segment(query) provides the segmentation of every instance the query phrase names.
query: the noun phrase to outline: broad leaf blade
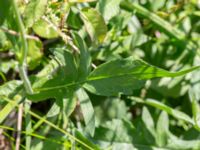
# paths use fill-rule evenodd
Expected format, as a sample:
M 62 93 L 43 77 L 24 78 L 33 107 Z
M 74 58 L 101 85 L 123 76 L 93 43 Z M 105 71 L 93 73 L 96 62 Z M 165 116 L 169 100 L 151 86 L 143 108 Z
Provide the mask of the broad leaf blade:
M 192 71 L 199 68 L 199 66 L 186 70 L 178 72 L 170 72 L 148 64 L 145 62 L 141 60 L 135 60 L 131 57 L 132 58 L 123 59 L 119 60 L 115 60 L 105 63 L 101 65 L 96 69 L 92 72 L 90 74 L 88 78 L 87 82 L 84 86 L 86 89 L 93 93 L 100 95 L 111 96 L 116 95 L 120 92 L 124 93 L 125 94 L 131 94 L 134 89 L 138 89 L 142 87 L 145 81 L 145 80 L 153 78 L 162 77 L 174 77 L 178 76 L 183 75 Z

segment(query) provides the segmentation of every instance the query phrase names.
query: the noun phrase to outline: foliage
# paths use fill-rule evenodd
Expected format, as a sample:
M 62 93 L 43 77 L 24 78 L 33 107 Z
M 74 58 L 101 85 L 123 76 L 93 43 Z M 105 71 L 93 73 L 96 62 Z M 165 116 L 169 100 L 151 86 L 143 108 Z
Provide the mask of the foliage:
M 200 69 L 200 19 L 200 0 L 174 0 L 169 1 L 149 0 L 140 1 L 122 0 L 48 0 L 0 0 L 0 139 L 5 136 L 10 149 L 44 150 L 59 149 L 93 149 L 97 150 L 104 149 L 111 149 L 116 150 L 127 149 L 150 150 L 154 149 L 161 150 L 200 149 L 200 108 L 199 104 L 200 98 Z

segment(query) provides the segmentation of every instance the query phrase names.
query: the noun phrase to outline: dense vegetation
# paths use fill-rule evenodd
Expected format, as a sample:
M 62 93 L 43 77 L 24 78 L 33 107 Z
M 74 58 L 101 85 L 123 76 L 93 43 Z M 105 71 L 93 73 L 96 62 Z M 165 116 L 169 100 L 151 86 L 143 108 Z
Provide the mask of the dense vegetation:
M 200 95 L 200 0 L 89 0 L 0 0 L 0 150 L 12 149 L 41 150 L 62 150 L 67 149 L 76 150 L 96 150 L 100 149 L 127 150 L 137 149 L 142 150 L 167 150 L 200 149 L 200 109 L 199 105 Z

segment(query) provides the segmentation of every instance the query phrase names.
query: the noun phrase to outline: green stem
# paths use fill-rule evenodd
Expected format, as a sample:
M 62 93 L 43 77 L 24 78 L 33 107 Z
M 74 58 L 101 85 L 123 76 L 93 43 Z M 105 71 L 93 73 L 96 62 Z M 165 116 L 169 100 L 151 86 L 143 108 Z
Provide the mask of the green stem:
M 21 52 L 21 54 L 19 58 L 19 72 L 20 76 L 23 81 L 25 89 L 28 94 L 33 94 L 33 92 L 30 81 L 29 81 L 26 69 L 27 65 L 26 61 L 28 50 L 28 45 L 26 39 L 25 29 L 21 18 L 18 9 L 17 4 L 15 0 L 12 0 L 12 4 L 16 19 L 16 23 L 19 29 L 20 34 L 21 38 L 22 47 Z M 31 104 L 31 102 L 27 100 L 25 101 L 25 105 L 26 127 L 26 131 L 27 133 L 31 131 L 31 118 L 30 114 L 26 113 L 30 110 Z M 31 138 L 30 136 L 26 136 L 26 149 L 29 150 L 31 145 Z
M 16 22 L 19 29 L 20 34 L 21 38 L 22 47 L 21 54 L 19 60 L 19 70 L 20 76 L 24 83 L 25 88 L 27 93 L 32 94 L 33 92 L 32 87 L 31 89 L 31 84 L 28 78 L 26 70 L 26 65 L 27 67 L 26 61 L 28 50 L 28 46 L 25 35 L 26 35 L 25 33 L 25 29 L 20 16 L 15 0 L 12 0 L 12 3 L 15 15 L 16 15 Z

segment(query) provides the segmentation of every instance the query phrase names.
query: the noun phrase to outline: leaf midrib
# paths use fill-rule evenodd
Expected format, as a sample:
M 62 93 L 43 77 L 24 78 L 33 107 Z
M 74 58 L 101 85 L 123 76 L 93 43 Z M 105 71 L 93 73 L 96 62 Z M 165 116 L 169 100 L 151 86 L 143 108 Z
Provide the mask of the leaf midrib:
M 52 87 L 42 88 L 37 88 L 33 90 L 37 92 L 44 91 L 52 90 L 56 89 L 65 88 L 70 86 L 74 86 L 79 84 L 83 84 L 89 82 L 100 80 L 107 79 L 115 78 L 119 77 L 128 76 L 132 75 L 132 76 L 141 74 L 142 73 L 137 73 L 131 72 L 133 73 L 127 73 L 107 76 L 102 76 L 92 77 L 88 76 L 90 77 L 86 80 L 84 81 L 74 82 L 76 83 L 70 83 L 62 85 Z M 193 67 L 189 69 L 178 72 L 167 72 L 167 71 L 164 73 L 159 73 L 159 75 L 151 78 L 138 79 L 140 78 L 135 77 L 136 80 L 143 80 L 155 78 L 162 77 L 174 77 L 184 75 L 186 73 L 188 73 L 200 67 L 200 66 L 197 66 Z M 156 72 L 154 73 L 145 73 L 145 75 L 151 75 L 156 74 Z

